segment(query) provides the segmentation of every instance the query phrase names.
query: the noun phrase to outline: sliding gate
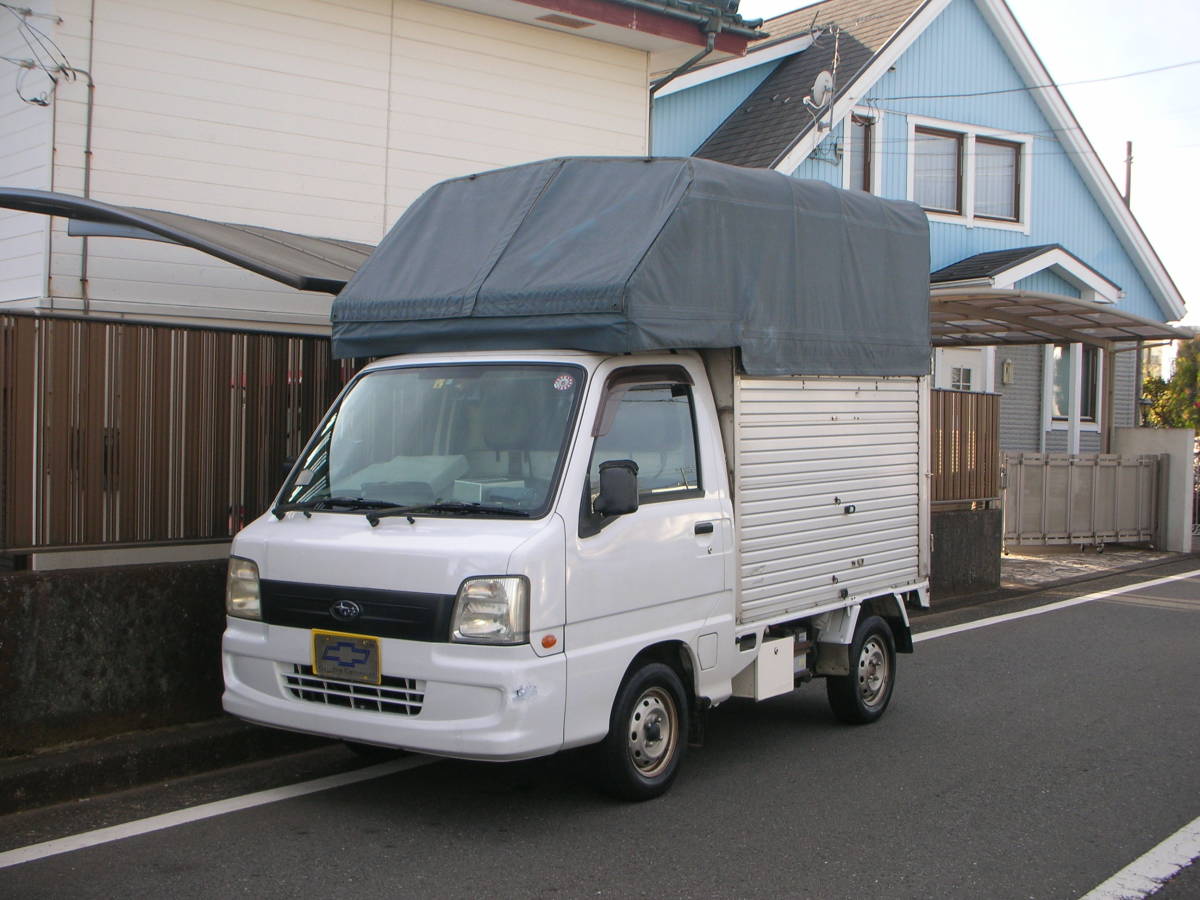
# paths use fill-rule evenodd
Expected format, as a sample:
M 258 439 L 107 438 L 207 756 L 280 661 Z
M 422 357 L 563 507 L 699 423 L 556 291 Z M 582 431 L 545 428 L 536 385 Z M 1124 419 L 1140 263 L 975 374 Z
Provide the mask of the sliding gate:
M 1166 465 L 1165 458 L 1152 455 L 1128 457 L 1108 454 L 1047 454 L 1005 453 L 1004 512 L 1004 544 L 1048 545 L 1053 544 L 1158 543 L 1159 482 Z

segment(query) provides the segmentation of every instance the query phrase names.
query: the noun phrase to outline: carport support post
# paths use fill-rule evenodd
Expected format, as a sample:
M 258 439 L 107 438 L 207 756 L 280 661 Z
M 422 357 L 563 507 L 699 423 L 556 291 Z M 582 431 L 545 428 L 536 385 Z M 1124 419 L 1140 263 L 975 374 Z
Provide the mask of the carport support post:
M 1112 453 L 1115 404 L 1115 375 L 1116 351 L 1110 346 L 1101 347 L 1103 379 L 1102 448 L 1102 453 Z
M 1079 343 L 1071 344 L 1068 351 L 1069 371 L 1068 423 L 1068 445 L 1067 452 L 1071 455 L 1078 455 L 1080 451 L 1080 421 L 1081 413 L 1083 345 Z

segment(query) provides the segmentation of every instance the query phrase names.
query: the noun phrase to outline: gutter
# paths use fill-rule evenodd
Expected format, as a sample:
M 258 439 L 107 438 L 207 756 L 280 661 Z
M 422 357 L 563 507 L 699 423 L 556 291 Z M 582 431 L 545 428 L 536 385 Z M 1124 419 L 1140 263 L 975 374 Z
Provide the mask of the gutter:
M 757 30 L 764 23 L 762 19 L 733 23 L 715 8 L 705 12 L 694 11 L 698 8 L 707 9 L 691 3 L 676 5 L 669 3 L 656 3 L 651 0 L 611 0 L 611 2 L 644 11 L 651 12 L 705 26 L 705 31 L 713 34 L 722 31 L 751 40 L 759 40 L 770 35 Z M 710 31 L 711 23 L 716 25 L 715 31 Z

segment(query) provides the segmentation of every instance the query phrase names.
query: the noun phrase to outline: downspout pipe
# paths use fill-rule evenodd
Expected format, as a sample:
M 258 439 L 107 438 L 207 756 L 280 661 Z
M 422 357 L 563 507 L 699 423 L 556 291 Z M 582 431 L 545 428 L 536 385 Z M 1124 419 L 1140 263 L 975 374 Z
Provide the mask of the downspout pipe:
M 652 99 L 657 91 L 676 78 L 688 72 L 703 59 L 712 53 L 714 49 L 716 36 L 720 28 L 719 23 L 716 31 L 711 30 L 707 31 L 706 47 L 668 74 L 652 83 L 649 92 Z
M 62 66 L 58 69 L 65 73 L 85 76 L 87 86 L 87 95 L 85 119 L 85 135 L 82 197 L 90 198 L 93 150 L 92 145 L 95 83 L 89 70 L 74 67 Z M 81 254 L 81 298 L 84 312 L 87 312 L 89 303 L 88 286 L 88 239 L 85 235 L 82 239 Z

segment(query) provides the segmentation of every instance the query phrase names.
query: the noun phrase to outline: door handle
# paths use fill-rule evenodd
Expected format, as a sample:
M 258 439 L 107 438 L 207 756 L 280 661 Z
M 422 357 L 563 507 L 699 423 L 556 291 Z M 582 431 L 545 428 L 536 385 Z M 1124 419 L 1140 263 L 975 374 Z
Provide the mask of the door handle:
M 714 526 L 712 522 L 700 522 L 695 525 L 694 530 L 695 534 L 699 535 L 704 534 L 710 534 L 714 532 Z

